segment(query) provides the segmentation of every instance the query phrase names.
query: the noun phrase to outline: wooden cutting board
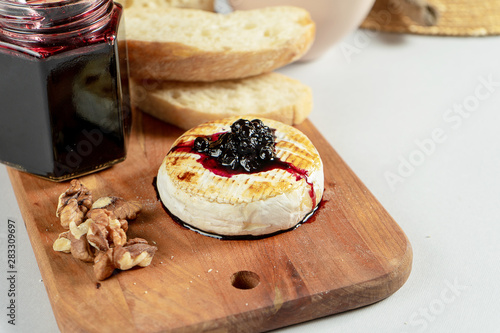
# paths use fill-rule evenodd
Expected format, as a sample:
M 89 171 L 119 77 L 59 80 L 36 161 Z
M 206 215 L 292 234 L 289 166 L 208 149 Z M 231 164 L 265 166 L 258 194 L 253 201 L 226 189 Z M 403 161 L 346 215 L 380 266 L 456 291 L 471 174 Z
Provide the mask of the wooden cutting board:
M 71 255 L 52 251 L 52 244 L 62 229 L 55 215 L 58 197 L 68 186 L 68 182 L 54 183 L 11 169 L 9 174 L 26 226 L 59 328 L 64 332 L 246 332 L 265 331 L 368 305 L 388 297 L 404 284 L 411 272 L 412 252 L 407 236 L 308 120 L 298 126 L 315 144 L 324 162 L 325 178 L 325 195 L 320 208 L 310 221 L 289 232 L 258 240 L 220 240 L 198 234 L 179 225 L 168 216 L 157 198 L 153 182 L 160 163 L 173 142 L 183 131 L 136 111 L 127 160 L 106 170 L 80 178 L 96 197 L 114 195 L 142 202 L 143 210 L 137 219 L 129 225 L 128 237 L 141 237 L 155 244 L 159 248 L 150 267 L 121 272 L 98 284 L 94 277 L 92 265 L 75 260 Z

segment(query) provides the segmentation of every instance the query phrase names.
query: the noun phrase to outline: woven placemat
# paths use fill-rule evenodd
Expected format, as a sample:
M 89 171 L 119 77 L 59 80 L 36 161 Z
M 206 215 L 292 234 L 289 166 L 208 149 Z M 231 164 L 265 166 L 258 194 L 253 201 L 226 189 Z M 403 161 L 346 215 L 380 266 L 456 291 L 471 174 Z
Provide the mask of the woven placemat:
M 433 26 L 425 26 L 417 24 L 401 12 L 401 8 L 396 5 L 389 0 L 377 0 L 369 14 L 361 26 L 363 28 L 389 32 L 421 34 L 426 35 L 461 36 L 477 36 L 500 35 L 500 0 L 428 0 L 428 3 L 436 8 L 439 13 L 439 19 L 437 24 Z

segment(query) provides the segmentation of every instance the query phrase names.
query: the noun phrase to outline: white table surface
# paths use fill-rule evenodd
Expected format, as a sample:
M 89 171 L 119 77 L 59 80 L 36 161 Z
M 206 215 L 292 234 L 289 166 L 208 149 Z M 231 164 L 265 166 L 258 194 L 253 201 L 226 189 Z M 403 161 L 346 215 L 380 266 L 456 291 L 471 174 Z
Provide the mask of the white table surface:
M 279 70 L 312 86 L 316 106 L 309 118 L 389 212 L 409 237 L 414 253 L 413 270 L 406 284 L 392 296 L 371 306 L 279 330 L 285 332 L 302 332 L 305 328 L 318 332 L 498 332 L 500 323 L 500 187 L 500 38 L 451 38 L 371 33 L 361 30 L 355 32 L 315 62 L 294 64 Z M 41 277 L 5 167 L 0 167 L 0 332 L 58 332 L 57 327 Z M 16 326 L 7 323 L 7 222 L 9 218 L 17 222 L 17 247 Z

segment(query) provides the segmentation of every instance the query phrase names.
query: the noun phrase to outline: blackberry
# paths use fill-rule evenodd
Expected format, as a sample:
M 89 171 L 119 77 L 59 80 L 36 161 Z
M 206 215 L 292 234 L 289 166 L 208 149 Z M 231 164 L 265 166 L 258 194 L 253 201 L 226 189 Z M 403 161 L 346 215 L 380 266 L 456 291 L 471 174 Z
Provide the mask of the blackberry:
M 267 163 L 273 161 L 276 156 L 275 147 L 275 139 L 274 130 L 265 125 L 260 119 L 255 119 L 251 121 L 243 119 L 239 119 L 231 125 L 231 131 L 221 134 L 214 142 L 206 137 L 199 137 L 195 139 L 193 149 L 197 152 L 206 154 L 216 159 L 221 165 L 232 170 L 242 169 L 248 172 L 257 171 Z
M 194 142 L 194 149 L 197 151 L 204 151 L 207 149 L 208 149 L 210 142 L 207 138 L 203 137 L 197 137 Z

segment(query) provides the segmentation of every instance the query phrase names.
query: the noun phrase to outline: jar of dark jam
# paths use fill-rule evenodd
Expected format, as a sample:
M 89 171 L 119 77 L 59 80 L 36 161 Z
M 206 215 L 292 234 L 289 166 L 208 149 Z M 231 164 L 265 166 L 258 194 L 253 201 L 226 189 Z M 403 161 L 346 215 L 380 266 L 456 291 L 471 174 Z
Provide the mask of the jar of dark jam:
M 120 24 L 123 12 L 122 7 L 111 0 L 43 0 L 28 1 L 0 0 L 0 162 L 17 169 L 56 181 L 72 178 L 99 170 L 124 160 L 131 121 L 127 56 L 124 24 Z

